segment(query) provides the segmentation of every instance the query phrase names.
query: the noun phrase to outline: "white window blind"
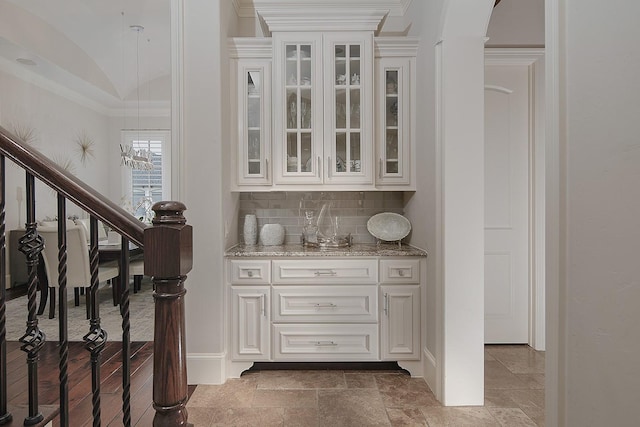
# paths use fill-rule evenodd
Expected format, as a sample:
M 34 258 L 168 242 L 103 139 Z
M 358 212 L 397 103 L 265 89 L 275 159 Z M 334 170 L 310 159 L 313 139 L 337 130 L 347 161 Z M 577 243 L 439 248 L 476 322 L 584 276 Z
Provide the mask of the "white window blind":
M 151 153 L 152 170 L 140 170 L 129 168 L 124 168 L 127 172 L 124 180 L 125 186 L 125 195 L 130 201 L 133 215 L 148 221 L 151 215 L 150 208 L 154 203 L 163 200 L 170 200 L 170 150 L 168 142 L 168 132 L 151 131 L 125 131 L 123 141 L 135 151 L 147 151 Z

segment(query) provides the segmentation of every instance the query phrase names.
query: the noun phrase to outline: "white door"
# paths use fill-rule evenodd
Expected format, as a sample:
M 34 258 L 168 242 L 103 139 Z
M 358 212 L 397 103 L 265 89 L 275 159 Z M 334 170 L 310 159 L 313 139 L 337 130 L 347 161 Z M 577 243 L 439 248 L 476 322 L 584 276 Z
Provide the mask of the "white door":
M 529 151 L 530 125 L 529 102 L 529 67 L 525 65 L 487 65 L 485 69 L 485 343 L 528 343 L 529 299 Z

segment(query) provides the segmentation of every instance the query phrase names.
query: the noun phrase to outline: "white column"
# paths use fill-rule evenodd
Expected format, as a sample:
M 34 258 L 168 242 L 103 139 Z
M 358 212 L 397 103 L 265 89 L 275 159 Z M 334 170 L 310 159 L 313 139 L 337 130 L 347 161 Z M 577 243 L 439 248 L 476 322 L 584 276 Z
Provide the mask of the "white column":
M 484 160 L 484 38 L 472 36 L 446 38 L 437 46 L 438 128 L 438 139 L 441 169 L 441 250 L 444 254 L 442 262 L 441 316 L 442 321 L 441 354 L 438 358 L 442 363 L 443 405 L 484 405 Z

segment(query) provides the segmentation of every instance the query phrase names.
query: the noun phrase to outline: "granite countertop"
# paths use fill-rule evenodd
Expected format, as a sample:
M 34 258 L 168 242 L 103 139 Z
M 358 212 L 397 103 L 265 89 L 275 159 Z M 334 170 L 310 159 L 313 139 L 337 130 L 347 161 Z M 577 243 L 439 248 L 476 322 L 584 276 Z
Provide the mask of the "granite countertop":
M 404 244 L 400 247 L 394 243 L 382 243 L 380 244 L 354 244 L 350 247 L 338 248 L 319 248 L 305 247 L 301 244 L 290 244 L 274 246 L 250 245 L 238 244 L 226 250 L 225 257 L 349 257 L 382 256 L 396 257 L 407 256 L 415 256 L 426 257 L 427 253 L 422 250 L 406 244 Z

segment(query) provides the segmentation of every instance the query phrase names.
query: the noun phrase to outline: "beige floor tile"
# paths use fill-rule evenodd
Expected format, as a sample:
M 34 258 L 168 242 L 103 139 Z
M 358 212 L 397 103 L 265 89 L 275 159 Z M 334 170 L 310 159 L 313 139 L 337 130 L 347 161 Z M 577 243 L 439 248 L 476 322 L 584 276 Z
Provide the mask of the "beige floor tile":
M 519 406 L 513 399 L 511 395 L 511 390 L 497 389 L 485 389 L 485 407 L 493 407 L 514 408 L 518 408 Z
M 481 407 L 428 407 L 426 408 L 421 408 L 429 427 L 469 426 L 478 427 L 497 427 L 501 425 L 491 414 L 487 408 Z
M 545 368 L 544 357 L 544 352 L 539 352 L 534 350 L 530 347 L 525 345 L 509 345 L 505 346 L 487 346 L 486 349 L 488 353 L 510 370 L 513 374 L 544 374 Z
M 319 426 L 318 408 L 286 408 L 284 418 L 284 427 L 315 427 Z
M 402 373 L 387 373 L 383 374 L 374 374 L 374 378 L 377 385 L 377 388 L 381 391 L 390 391 L 398 389 L 408 389 L 411 378 L 409 375 Z
M 281 427 L 284 423 L 284 408 L 231 408 L 219 407 L 212 410 L 211 426 L 222 427 L 253 427 L 257 426 L 264 427 Z
M 499 423 L 503 427 L 536 427 L 536 425 L 521 409 L 517 408 L 489 408 L 489 410 Z
M 188 422 L 196 426 L 203 427 L 207 427 L 211 425 L 211 421 L 213 417 L 213 408 L 188 408 Z
M 257 389 L 319 389 L 346 388 L 346 384 L 343 371 L 338 371 L 323 370 L 319 371 L 263 371 L 259 377 Z
M 407 408 L 403 409 L 395 408 L 387 408 L 387 414 L 389 418 L 392 427 L 401 426 L 409 426 L 413 427 L 418 426 L 427 426 L 426 420 L 420 409 L 416 408 Z
M 512 390 L 511 395 L 512 399 L 522 408 L 531 406 L 536 407 L 543 409 L 545 408 L 545 395 L 544 390 L 525 389 L 527 390 Z
M 544 389 L 545 385 L 545 374 L 533 374 L 514 374 L 519 378 L 526 384 L 528 388 L 533 389 Z
M 353 426 L 363 427 L 366 426 L 391 426 L 388 418 L 381 398 L 377 390 L 371 389 L 348 389 L 346 390 L 318 390 L 318 404 L 319 410 L 320 426 L 338 426 L 342 427 Z
M 377 388 L 374 376 L 372 373 L 351 373 L 345 372 L 344 376 L 345 378 L 347 388 L 370 388 L 375 389 Z
M 230 407 L 235 408 L 251 406 L 257 382 L 253 379 L 231 379 L 222 385 L 202 385 L 198 386 L 189 400 L 187 407 Z
M 429 391 L 417 391 L 405 389 L 398 389 L 391 391 L 379 391 L 386 408 L 407 408 L 416 407 L 437 406 L 441 406 L 433 394 Z
M 271 390 L 259 389 L 254 392 L 252 407 L 271 407 L 294 408 L 317 408 L 317 394 L 316 390 Z
M 527 387 L 526 383 L 519 378 L 505 367 L 501 362 L 495 361 L 487 361 L 484 363 L 485 367 L 485 389 L 522 389 Z

